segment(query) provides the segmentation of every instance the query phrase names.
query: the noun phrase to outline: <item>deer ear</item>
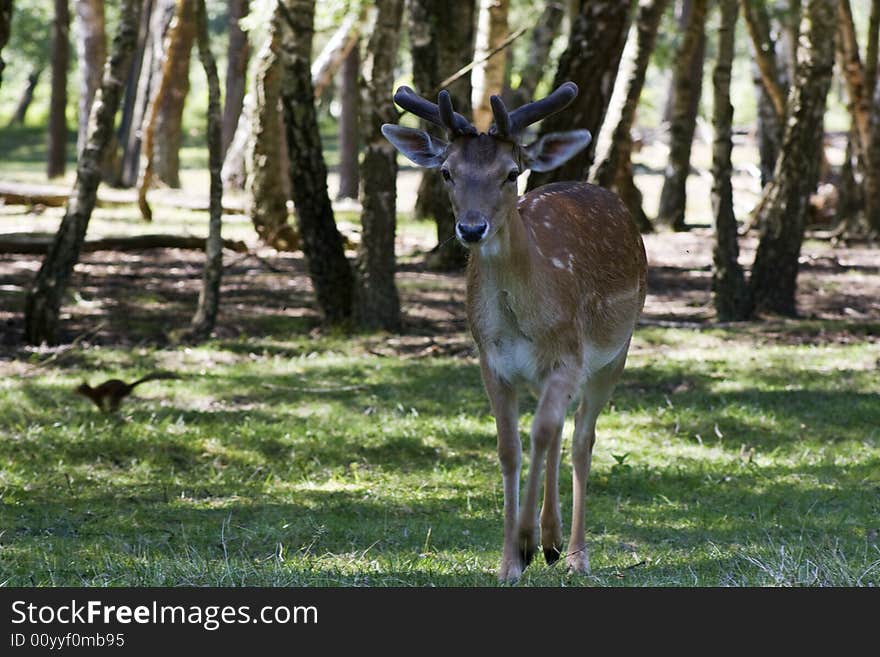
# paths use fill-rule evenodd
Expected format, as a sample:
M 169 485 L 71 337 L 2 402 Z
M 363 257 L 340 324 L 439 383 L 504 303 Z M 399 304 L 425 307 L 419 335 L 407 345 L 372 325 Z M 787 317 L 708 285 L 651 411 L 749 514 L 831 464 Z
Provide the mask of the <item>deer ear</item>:
M 448 143 L 431 136 L 426 131 L 404 127 L 393 124 L 383 124 L 381 130 L 386 139 L 401 153 L 417 165 L 428 168 L 434 168 L 439 166 L 444 162 Z
M 550 171 L 560 166 L 589 145 L 592 139 L 591 133 L 587 130 L 573 130 L 575 131 L 559 132 L 546 134 L 537 141 L 525 147 L 526 163 L 531 170 L 538 172 Z

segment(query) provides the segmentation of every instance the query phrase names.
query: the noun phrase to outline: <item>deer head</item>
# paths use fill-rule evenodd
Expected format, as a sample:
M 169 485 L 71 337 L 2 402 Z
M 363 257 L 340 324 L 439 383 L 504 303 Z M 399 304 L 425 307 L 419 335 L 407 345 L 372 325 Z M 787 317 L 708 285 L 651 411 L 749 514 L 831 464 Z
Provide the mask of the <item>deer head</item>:
M 566 82 L 544 99 L 527 104 L 509 112 L 499 96 L 491 96 L 494 122 L 487 133 L 479 133 L 469 121 L 454 111 L 448 91 L 440 91 L 436 105 L 420 97 L 408 87 L 399 88 L 393 99 L 399 106 L 445 130 L 446 140 L 439 139 L 422 130 L 388 124 L 382 125 L 382 133 L 400 152 L 417 165 L 428 168 L 439 168 L 445 182 L 456 218 L 456 235 L 465 246 L 470 247 L 488 243 L 502 227 L 518 199 L 517 180 L 525 170 L 546 171 L 556 168 L 589 145 L 592 136 L 588 130 L 577 130 L 547 134 L 531 144 L 524 146 L 521 141 L 527 127 L 565 108 L 577 96 L 578 88 L 573 82 Z

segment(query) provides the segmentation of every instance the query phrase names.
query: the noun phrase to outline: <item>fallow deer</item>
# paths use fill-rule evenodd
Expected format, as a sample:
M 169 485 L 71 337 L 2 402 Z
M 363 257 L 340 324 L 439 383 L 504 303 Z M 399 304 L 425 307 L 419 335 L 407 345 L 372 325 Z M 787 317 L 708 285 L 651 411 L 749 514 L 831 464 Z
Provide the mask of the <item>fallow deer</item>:
M 520 142 L 526 127 L 566 107 L 578 93 L 577 85 L 567 81 L 547 97 L 508 112 L 500 97 L 491 98 L 494 122 L 487 133 L 479 133 L 468 120 L 454 111 L 449 95 L 442 90 L 435 105 L 404 86 L 393 97 L 398 106 L 445 129 L 446 142 L 419 130 L 386 123 L 382 133 L 402 154 L 421 167 L 440 168 L 455 213 L 457 238 L 470 251 L 467 272 L 467 312 L 470 328 L 478 348 L 482 377 L 496 422 L 498 451 L 504 491 L 504 541 L 498 577 L 503 581 L 517 581 L 541 544 L 547 563 L 554 563 L 564 554 L 558 488 L 561 434 L 568 407 L 576 403 L 572 451 L 573 473 L 573 503 L 570 539 L 564 556 L 570 570 L 580 573 L 590 572 L 584 525 L 584 501 L 598 416 L 623 371 L 629 345 L 646 296 L 646 257 L 641 237 L 623 202 L 612 192 L 584 182 L 551 183 L 518 197 L 517 180 L 526 168 L 541 172 L 556 168 L 589 144 L 592 135 L 585 130 L 549 134 L 526 147 Z M 516 384 L 526 382 L 538 399 L 531 430 L 529 471 L 521 507 L 519 503 L 521 455 Z M 545 467 L 546 471 L 539 535 L 538 494 Z

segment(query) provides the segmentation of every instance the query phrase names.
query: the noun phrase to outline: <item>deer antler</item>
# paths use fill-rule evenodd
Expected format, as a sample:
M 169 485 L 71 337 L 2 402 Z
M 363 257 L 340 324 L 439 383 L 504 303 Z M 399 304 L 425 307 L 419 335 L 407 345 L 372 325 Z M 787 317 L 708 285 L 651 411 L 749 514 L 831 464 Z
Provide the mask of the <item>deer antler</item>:
M 424 99 L 407 86 L 401 86 L 394 95 L 394 102 L 407 111 L 423 119 L 443 128 L 452 136 L 460 136 L 466 134 L 476 134 L 476 129 L 465 117 L 454 111 L 450 97 L 447 91 L 443 90 L 438 95 L 438 103 L 436 104 Z
M 490 101 L 495 121 L 489 133 L 508 138 L 517 138 L 528 126 L 562 110 L 572 102 L 579 92 L 576 83 L 569 81 L 562 84 L 548 96 L 540 100 L 529 103 L 509 112 L 499 96 L 491 96 Z

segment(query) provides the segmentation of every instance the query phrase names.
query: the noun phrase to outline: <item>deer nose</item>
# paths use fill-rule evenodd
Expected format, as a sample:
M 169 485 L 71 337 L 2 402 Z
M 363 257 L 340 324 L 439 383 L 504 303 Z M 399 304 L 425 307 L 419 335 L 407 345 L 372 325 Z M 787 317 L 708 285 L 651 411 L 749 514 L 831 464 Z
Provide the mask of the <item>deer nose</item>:
M 478 212 L 468 211 L 462 217 L 456 224 L 456 230 L 460 239 L 465 242 L 470 243 L 475 243 L 481 240 L 485 235 L 488 229 L 488 221 L 484 214 Z

